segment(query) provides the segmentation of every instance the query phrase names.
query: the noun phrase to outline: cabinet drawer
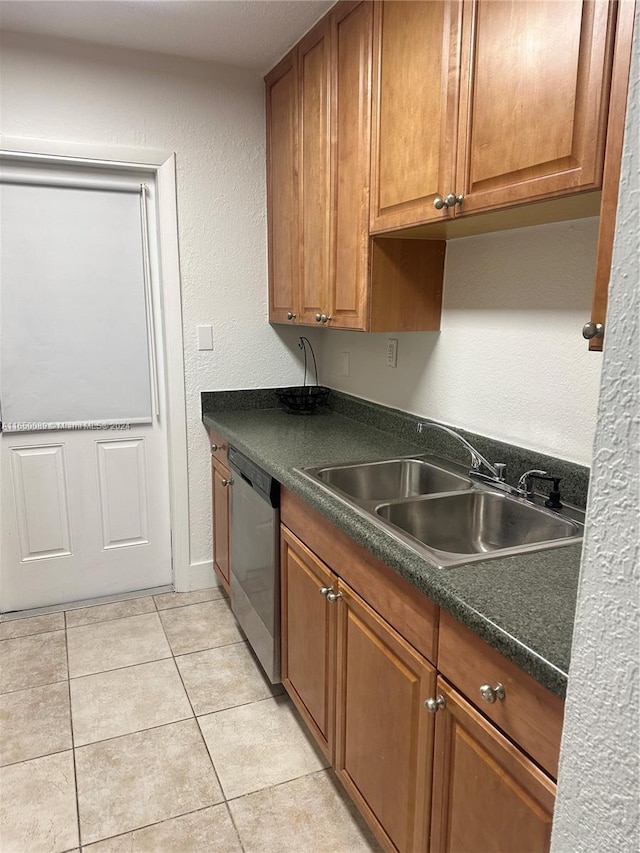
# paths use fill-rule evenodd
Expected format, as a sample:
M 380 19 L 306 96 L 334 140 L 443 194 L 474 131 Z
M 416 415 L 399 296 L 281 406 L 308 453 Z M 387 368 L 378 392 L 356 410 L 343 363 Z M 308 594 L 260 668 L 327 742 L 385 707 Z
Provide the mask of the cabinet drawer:
M 497 651 L 489 646 L 443 610 L 440 618 L 438 666 L 440 672 L 555 779 L 557 773 L 564 709 L 564 701 L 545 688 Z M 485 700 L 480 692 L 481 685 L 496 686 L 499 682 L 504 688 L 504 697 L 491 703 Z
M 226 466 L 228 466 L 228 443 L 222 436 L 209 427 L 207 427 L 210 440 L 212 457 Z

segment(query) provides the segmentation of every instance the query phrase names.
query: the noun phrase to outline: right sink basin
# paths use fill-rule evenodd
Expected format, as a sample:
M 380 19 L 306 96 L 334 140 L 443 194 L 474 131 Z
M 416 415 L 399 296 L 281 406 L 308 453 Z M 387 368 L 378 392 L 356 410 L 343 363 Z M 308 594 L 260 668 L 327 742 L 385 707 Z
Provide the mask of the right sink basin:
M 380 518 L 422 546 L 442 565 L 453 565 L 510 553 L 521 553 L 578 541 L 582 536 L 582 524 L 507 494 L 477 490 L 433 497 L 389 502 L 378 505 L 375 511 Z

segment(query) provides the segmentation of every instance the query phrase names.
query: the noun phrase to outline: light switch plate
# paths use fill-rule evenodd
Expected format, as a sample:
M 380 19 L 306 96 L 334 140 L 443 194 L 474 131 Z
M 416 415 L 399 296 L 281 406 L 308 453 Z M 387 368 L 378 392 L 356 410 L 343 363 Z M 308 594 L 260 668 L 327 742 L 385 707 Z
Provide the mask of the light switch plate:
M 213 329 L 211 325 L 202 325 L 197 327 L 198 337 L 198 350 L 213 350 Z

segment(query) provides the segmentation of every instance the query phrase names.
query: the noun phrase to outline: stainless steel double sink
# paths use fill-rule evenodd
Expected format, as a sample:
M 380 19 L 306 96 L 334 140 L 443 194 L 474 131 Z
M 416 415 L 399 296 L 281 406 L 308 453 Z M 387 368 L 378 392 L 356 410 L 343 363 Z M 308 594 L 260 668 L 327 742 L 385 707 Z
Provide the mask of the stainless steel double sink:
M 363 463 L 304 467 L 300 471 L 322 487 L 370 518 L 374 523 L 438 566 L 453 567 L 476 561 L 573 544 L 582 541 L 583 529 L 579 512 L 561 514 L 478 482 L 456 470 L 457 465 L 435 457 L 410 457 Z

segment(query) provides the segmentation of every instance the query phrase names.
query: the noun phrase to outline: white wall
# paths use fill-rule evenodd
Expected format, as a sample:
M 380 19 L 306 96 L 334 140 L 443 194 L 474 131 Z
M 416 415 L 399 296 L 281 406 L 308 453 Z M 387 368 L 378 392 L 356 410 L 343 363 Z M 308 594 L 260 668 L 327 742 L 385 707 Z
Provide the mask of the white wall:
M 640 172 L 640 5 L 636 10 L 634 50 L 620 192 L 624 204 L 619 207 L 614 253 L 592 481 L 571 659 L 552 846 L 554 853 L 623 853 L 640 850 L 640 366 L 640 190 L 637 177 Z
M 301 379 L 293 329 L 276 332 L 267 323 L 267 305 L 263 83 L 259 75 L 212 64 L 86 45 L 75 42 L 4 33 L 2 53 L 2 132 L 8 136 L 173 150 L 177 158 L 177 189 L 183 300 L 190 496 L 191 564 L 211 564 L 211 546 L 209 456 L 207 439 L 200 418 L 199 391 L 296 383 Z M 213 323 L 215 340 L 214 352 L 197 352 L 196 326 L 205 323 Z
M 588 219 L 452 240 L 447 247 L 441 332 L 398 334 L 398 368 L 385 367 L 387 336 L 331 331 L 324 342 L 321 375 L 324 383 L 383 404 L 586 465 L 590 465 L 602 355 L 589 352 L 580 330 L 590 316 L 596 255 L 597 219 Z M 340 375 L 343 351 L 350 351 L 350 377 Z

